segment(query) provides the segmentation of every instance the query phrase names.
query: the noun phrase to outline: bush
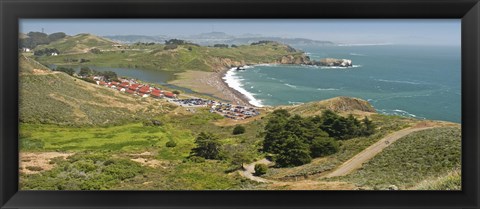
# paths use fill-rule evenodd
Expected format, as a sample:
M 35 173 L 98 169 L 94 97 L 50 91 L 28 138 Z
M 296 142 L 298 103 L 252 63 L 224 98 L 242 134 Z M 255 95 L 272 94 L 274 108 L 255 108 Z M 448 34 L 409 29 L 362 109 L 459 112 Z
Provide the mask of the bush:
M 170 45 L 166 45 L 164 48 L 164 50 L 172 50 L 177 48 L 178 46 L 175 44 L 168 44 Z
M 166 143 L 166 147 L 176 147 L 176 145 L 177 145 L 175 141 L 171 140 Z
M 268 166 L 264 164 L 255 164 L 254 171 L 255 169 L 255 171 L 254 175 L 259 176 L 266 174 L 267 170 L 268 170 Z
M 41 171 L 44 169 L 38 166 L 28 166 L 25 168 L 31 171 Z
M 246 130 L 244 126 L 240 125 L 237 125 L 233 130 L 232 134 L 235 135 L 237 135 L 245 133 Z
M 197 156 L 192 156 L 188 159 L 192 162 L 197 163 L 201 163 L 205 162 L 205 158 Z

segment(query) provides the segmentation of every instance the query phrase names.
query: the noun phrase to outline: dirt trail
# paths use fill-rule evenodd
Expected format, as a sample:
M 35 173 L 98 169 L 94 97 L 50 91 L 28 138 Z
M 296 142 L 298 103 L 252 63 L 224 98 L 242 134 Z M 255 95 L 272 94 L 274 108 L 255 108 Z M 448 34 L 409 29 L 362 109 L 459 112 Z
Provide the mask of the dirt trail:
M 392 144 L 397 140 L 409 134 L 414 132 L 433 128 L 439 126 L 431 124 L 434 126 L 429 126 L 417 127 L 419 126 L 404 129 L 393 133 L 387 136 L 375 143 L 345 162 L 332 172 L 324 176 L 328 178 L 339 176 L 343 176 L 348 174 L 357 169 L 361 168 L 363 164 L 371 159 L 385 148 Z

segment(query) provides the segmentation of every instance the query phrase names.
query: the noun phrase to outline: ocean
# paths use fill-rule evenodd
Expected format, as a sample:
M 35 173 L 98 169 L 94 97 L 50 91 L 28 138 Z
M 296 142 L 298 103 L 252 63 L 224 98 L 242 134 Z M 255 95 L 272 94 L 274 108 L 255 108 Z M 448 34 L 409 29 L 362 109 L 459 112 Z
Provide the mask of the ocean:
M 461 122 L 461 51 L 460 46 L 418 46 L 396 45 L 345 45 L 343 46 L 313 47 L 300 48 L 313 59 L 317 60 L 321 58 L 338 58 L 351 59 L 354 66 L 350 68 L 324 67 L 297 65 L 264 65 L 250 66 L 244 71 L 238 71 L 231 69 L 224 78 L 229 86 L 235 89 L 249 98 L 251 104 L 257 106 L 270 106 L 296 104 L 322 100 L 340 96 L 347 96 L 360 98 L 369 101 L 379 113 L 426 119 Z

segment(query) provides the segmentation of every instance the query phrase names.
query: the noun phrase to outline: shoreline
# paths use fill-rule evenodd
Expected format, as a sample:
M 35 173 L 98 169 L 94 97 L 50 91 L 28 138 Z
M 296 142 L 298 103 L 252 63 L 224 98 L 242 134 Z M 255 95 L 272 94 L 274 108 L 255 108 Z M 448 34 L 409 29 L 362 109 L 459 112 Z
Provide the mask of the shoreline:
M 246 96 L 234 89 L 229 87 L 223 78 L 229 69 L 221 67 L 223 68 L 215 72 L 195 71 L 188 71 L 176 74 L 178 78 L 167 83 L 182 87 L 188 88 L 200 94 L 213 95 L 213 96 L 229 102 L 235 105 L 250 106 L 255 106 L 250 104 L 249 100 Z
M 216 73 L 216 79 L 220 81 L 220 82 L 231 95 L 234 95 L 235 98 L 237 98 L 239 103 L 244 103 L 239 105 L 249 106 L 251 106 L 258 107 L 256 106 L 251 104 L 249 99 L 248 99 L 246 95 L 243 94 L 235 89 L 230 87 L 226 82 L 224 79 L 225 76 L 230 69 L 223 69 Z

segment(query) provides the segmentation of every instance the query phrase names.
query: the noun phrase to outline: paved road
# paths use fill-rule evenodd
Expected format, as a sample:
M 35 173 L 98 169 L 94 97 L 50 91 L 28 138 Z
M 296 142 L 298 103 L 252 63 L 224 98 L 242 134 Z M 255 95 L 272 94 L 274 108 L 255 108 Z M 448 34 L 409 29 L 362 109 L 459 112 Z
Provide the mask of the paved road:
M 326 175 L 327 178 L 346 175 L 357 169 L 362 167 L 362 164 L 368 161 L 383 150 L 383 149 L 387 147 L 393 143 L 397 140 L 411 133 L 418 131 L 429 129 L 435 127 L 421 127 L 419 128 L 407 128 L 393 133 L 385 137 L 364 150 L 345 162 L 332 172 Z

